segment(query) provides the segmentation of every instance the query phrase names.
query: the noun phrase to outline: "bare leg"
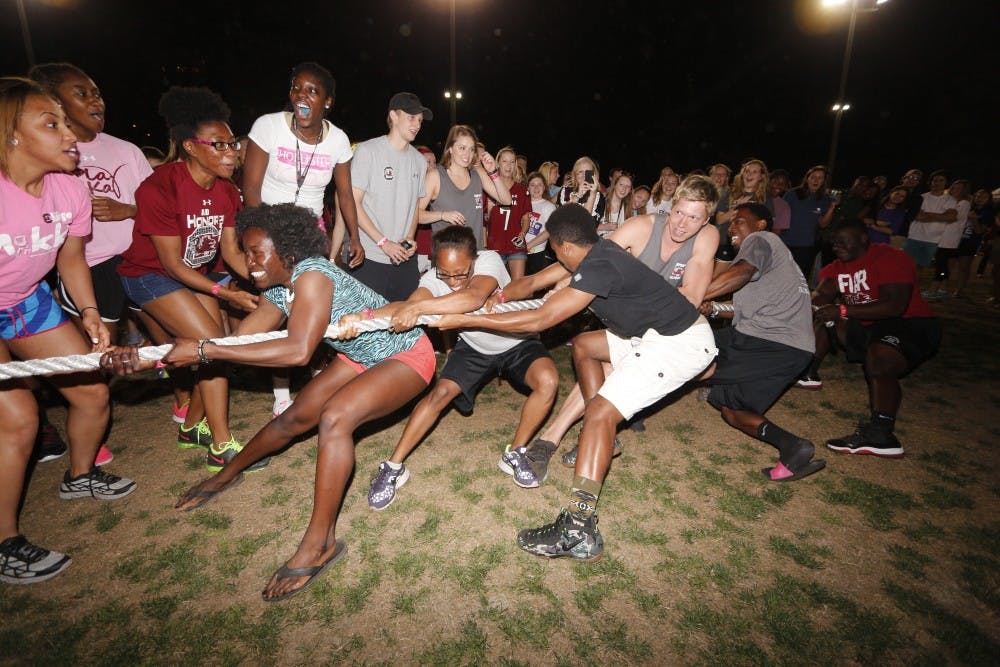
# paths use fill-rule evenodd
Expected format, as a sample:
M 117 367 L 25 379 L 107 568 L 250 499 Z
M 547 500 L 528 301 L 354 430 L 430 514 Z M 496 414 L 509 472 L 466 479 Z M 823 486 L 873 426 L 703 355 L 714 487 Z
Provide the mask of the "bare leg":
M 584 424 L 579 443 L 579 451 L 574 475 L 598 482 L 603 482 L 612 458 L 615 431 L 623 416 L 610 402 L 597 394 L 605 378 L 602 364 L 611 361 L 606 332 L 598 331 L 579 335 L 574 342 L 573 354 L 575 366 L 583 397 L 587 404 L 584 416 Z
M 215 491 L 223 489 L 244 470 L 256 461 L 281 449 L 294 438 L 317 426 L 320 414 L 327 401 L 345 385 L 359 376 L 356 371 L 339 360 L 335 360 L 325 370 L 315 377 L 302 389 L 293 405 L 280 416 L 267 423 L 224 468 L 189 491 L 187 499 L 194 490 Z M 182 499 L 177 508 L 185 509 L 191 504 Z
M 387 360 L 356 377 L 328 399 L 321 413 L 319 427 L 319 451 L 316 467 L 314 506 L 311 519 L 297 551 L 286 563 L 288 568 L 315 566 L 322 563 L 331 556 L 335 548 L 336 520 L 346 487 L 355 462 L 353 432 L 361 424 L 392 412 L 411 400 L 425 388 L 426 384 L 422 377 L 403 363 L 393 360 Z M 277 597 L 302 586 L 308 580 L 302 577 L 283 579 L 272 577 L 263 593 L 264 598 Z
M 575 383 L 553 421 L 542 434 L 540 438 L 554 444 L 558 447 L 565 435 L 576 422 L 583 417 L 585 406 L 579 383 Z M 609 363 L 603 363 L 605 377 L 610 373 L 611 367 Z
M 433 426 L 441 413 L 461 391 L 459 385 L 450 379 L 439 379 L 431 391 L 418 403 L 410 417 L 398 442 L 389 459 L 392 463 L 401 464 L 416 447 Z
M 518 426 L 513 439 L 513 447 L 528 446 L 531 437 L 539 428 L 551 410 L 558 390 L 558 372 L 551 358 L 543 357 L 535 360 L 530 366 L 525 376 L 526 383 L 531 390 L 530 394 L 523 405 Z
M 16 380 L 0 383 L 0 423 L 4 424 L 0 441 L 0 541 L 19 534 L 17 518 L 17 513 L 24 482 L 25 473 L 33 447 L 38 425 L 38 408 L 31 391 L 24 387 L 24 383 Z M 0 363 L 13 361 L 4 341 L 0 340 Z
M 90 471 L 107 426 L 110 414 L 108 388 L 102 375 L 97 372 L 53 376 L 50 380 L 69 402 L 67 421 L 68 442 L 70 450 L 70 474 L 74 477 Z M 18 340 L 7 341 L 10 351 L 20 359 L 32 359 L 60 355 L 83 354 L 90 352 L 90 347 L 73 325 L 65 325 L 36 335 Z
M 201 339 L 223 336 L 222 316 L 217 299 L 211 296 L 199 294 L 184 289 L 176 291 L 147 303 L 143 309 L 172 335 Z M 228 384 L 224 364 L 201 364 L 196 376 L 196 380 L 210 429 L 216 443 L 228 442 L 232 437 L 228 421 Z M 185 423 L 189 426 L 196 422 L 201 407 L 193 403 Z
M 510 259 L 507 263 L 510 277 L 512 281 L 525 276 L 525 270 L 526 260 L 522 259 L 519 260 L 515 259 Z

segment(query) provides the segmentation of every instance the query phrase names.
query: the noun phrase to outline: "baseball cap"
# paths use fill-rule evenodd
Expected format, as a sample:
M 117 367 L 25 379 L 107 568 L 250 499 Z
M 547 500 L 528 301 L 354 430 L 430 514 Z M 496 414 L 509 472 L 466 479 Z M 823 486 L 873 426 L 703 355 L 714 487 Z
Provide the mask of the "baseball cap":
M 401 110 L 412 115 L 423 114 L 425 120 L 433 120 L 433 112 L 421 104 L 420 100 L 415 94 L 407 92 L 401 92 L 392 96 L 389 102 L 388 110 Z

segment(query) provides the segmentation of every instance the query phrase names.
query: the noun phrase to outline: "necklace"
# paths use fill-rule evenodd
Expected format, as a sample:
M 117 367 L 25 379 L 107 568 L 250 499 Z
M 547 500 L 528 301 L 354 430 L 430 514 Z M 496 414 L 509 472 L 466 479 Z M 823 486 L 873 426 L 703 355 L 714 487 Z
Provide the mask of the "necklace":
M 296 189 L 293 204 L 297 203 L 298 196 L 302 186 L 309 171 L 318 146 L 320 142 L 314 143 L 312 152 L 309 156 L 308 161 L 303 168 L 302 163 L 302 159 L 299 142 L 300 133 L 298 127 L 295 117 L 293 116 L 292 123 L 292 127 L 296 140 L 295 161 L 296 183 Z M 322 125 L 320 131 L 316 138 L 318 140 L 322 133 Z M 304 136 L 302 140 L 306 140 Z

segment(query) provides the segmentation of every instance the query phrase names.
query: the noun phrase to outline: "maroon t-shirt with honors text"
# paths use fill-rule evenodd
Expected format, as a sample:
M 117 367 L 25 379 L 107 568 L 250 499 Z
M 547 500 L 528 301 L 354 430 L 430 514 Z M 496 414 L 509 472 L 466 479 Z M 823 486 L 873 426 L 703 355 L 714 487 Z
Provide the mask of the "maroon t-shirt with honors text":
M 185 162 L 175 162 L 158 167 L 136 190 L 136 213 L 132 245 L 122 254 L 123 260 L 117 267 L 119 275 L 134 277 L 148 273 L 167 274 L 160 261 L 150 236 L 169 236 L 180 237 L 182 258 L 186 265 L 204 274 L 210 270 L 219 251 L 222 228 L 235 226 L 235 216 L 242 206 L 239 192 L 232 183 L 219 177 L 210 189 L 203 188 L 194 181 Z

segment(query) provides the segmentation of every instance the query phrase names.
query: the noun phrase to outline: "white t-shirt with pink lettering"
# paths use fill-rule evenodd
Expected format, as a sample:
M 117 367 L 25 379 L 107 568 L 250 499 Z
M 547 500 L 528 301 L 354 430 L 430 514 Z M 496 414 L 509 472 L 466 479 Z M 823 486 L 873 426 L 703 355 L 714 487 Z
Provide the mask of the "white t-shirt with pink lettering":
M 108 198 L 130 205 L 135 205 L 135 190 L 152 173 L 152 169 L 139 148 L 131 143 L 100 132 L 92 142 L 77 142 L 80 160 L 76 175 L 88 186 L 91 196 Z M 124 252 L 131 244 L 134 219 L 129 218 L 119 221 L 104 222 L 92 220 L 92 238 L 85 244 L 85 255 L 88 266 L 94 266 Z
M 328 121 L 324 120 L 324 138 L 318 145 L 310 145 L 298 140 L 289 127 L 290 114 L 285 111 L 262 116 L 256 120 L 249 134 L 250 139 L 269 156 L 261 191 L 261 201 L 268 204 L 294 203 L 312 210 L 318 218 L 322 215 L 324 193 L 333 176 L 333 170 L 336 165 L 348 162 L 352 157 L 349 139 L 345 133 Z M 296 199 L 299 175 L 304 177 Z
M 44 277 L 55 265 L 58 251 L 68 236 L 87 237 L 91 232 L 91 204 L 86 186 L 71 175 L 59 173 L 45 174 L 40 197 L 35 197 L 22 190 L 0 173 L 0 309 L 9 308 L 23 301 L 33 292 Z

